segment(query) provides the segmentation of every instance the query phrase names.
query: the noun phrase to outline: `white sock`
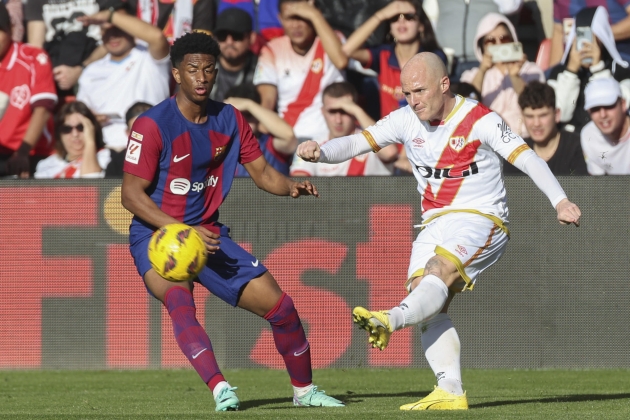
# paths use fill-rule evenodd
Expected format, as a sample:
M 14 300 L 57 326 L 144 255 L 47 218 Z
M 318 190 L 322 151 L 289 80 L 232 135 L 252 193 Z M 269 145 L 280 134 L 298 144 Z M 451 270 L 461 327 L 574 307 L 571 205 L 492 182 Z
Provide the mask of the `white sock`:
M 448 392 L 455 395 L 463 395 L 464 393 L 461 378 L 460 355 L 460 341 L 458 335 L 448 314 L 440 313 L 422 325 L 422 331 L 421 340 L 426 358 L 432 369 L 436 377 L 438 386 Z
M 310 392 L 313 387 L 313 386 L 312 382 L 311 384 L 306 386 L 307 387 L 299 387 L 293 386 L 294 394 L 294 395 L 298 397 L 302 397 Z
M 230 387 L 229 383 L 225 381 L 222 381 L 218 383 L 217 384 L 212 391 L 214 398 L 216 399 L 219 394 L 224 387 Z
M 414 325 L 430 319 L 441 311 L 448 297 L 448 289 L 445 283 L 435 275 L 426 275 L 416 288 L 402 301 L 398 307 L 391 310 L 389 319 L 392 327 L 395 330 Z M 400 316 L 402 313 L 402 320 Z

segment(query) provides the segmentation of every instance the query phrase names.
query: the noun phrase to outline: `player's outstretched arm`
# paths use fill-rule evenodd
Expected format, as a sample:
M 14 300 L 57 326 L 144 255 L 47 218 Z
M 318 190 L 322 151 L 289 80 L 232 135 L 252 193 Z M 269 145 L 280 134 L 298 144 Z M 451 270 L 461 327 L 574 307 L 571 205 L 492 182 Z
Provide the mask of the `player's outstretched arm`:
M 302 159 L 309 162 L 317 162 L 320 157 L 320 148 L 319 144 L 315 141 L 308 140 L 299 144 L 297 149 L 296 154 Z
M 557 213 L 557 217 L 560 223 L 567 225 L 572 223 L 576 226 L 580 225 L 581 212 L 578 206 L 566 199 L 561 200 L 556 207 Z
M 294 198 L 304 195 L 312 195 L 318 197 L 319 193 L 313 184 L 309 181 L 295 181 L 287 177 L 280 173 L 267 162 L 263 155 L 253 161 L 243 165 L 250 175 L 257 187 L 272 194 L 282 196 L 290 196 Z

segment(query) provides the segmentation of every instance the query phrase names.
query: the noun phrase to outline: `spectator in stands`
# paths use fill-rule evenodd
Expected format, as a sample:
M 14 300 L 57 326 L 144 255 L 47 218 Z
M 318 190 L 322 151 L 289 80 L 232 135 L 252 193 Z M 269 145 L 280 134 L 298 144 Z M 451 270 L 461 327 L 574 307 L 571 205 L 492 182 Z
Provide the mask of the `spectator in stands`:
M 103 128 L 103 137 L 107 148 L 112 149 L 112 161 L 121 159 L 116 154 L 124 155 L 127 144 L 127 126 L 122 113 L 139 101 L 155 105 L 169 96 L 170 65 L 169 58 L 169 45 L 161 30 L 128 14 L 123 10 L 104 10 L 88 17 L 79 18 L 85 24 L 100 24 L 103 30 L 102 35 L 104 45 L 108 53 L 105 57 L 87 66 L 80 77 L 77 99 L 85 103 L 96 116 Z M 135 44 L 135 37 L 148 44 L 148 50 Z
M 452 59 L 451 82 L 458 82 L 463 72 L 479 66 L 481 58 L 476 55 L 477 45 L 470 42 L 475 38 L 475 32 L 482 18 L 490 13 L 500 13 L 504 15 L 510 15 L 520 10 L 523 0 L 439 0 L 438 5 L 439 9 L 437 23 L 435 29 L 438 42 Z
M 45 126 L 50 117 L 58 98 L 56 94 L 50 61 L 47 54 L 41 49 L 19 42 L 12 41 L 10 17 L 4 3 L 0 2 L 0 90 L 4 105 L 0 105 L 4 110 L 4 115 L 0 117 L 0 176 L 15 175 L 27 179 L 34 169 L 37 161 L 50 153 L 52 146 L 50 136 L 46 137 Z
M 554 175 L 588 175 L 580 141 L 579 135 L 559 129 L 560 110 L 556 108 L 556 98 L 553 88 L 546 84 L 534 81 L 529 84 L 519 96 L 519 105 L 522 109 L 524 122 L 531 137 L 523 139 L 532 150 L 545 161 Z M 504 174 L 515 175 L 525 175 L 521 171 L 509 163 L 504 161 Z
M 630 175 L 630 118 L 627 113 L 627 107 L 626 100 L 622 98 L 622 94 L 619 82 L 611 78 L 600 78 L 589 82 L 585 90 L 585 102 L 584 107 L 590 114 L 592 121 L 585 125 L 581 132 L 581 143 L 586 161 L 588 172 L 592 175 Z
M 527 129 L 522 122 L 521 110 L 518 104 L 518 96 L 530 81 L 537 80 L 541 82 L 545 81 L 543 72 L 535 63 L 527 61 L 527 56 L 523 53 L 520 60 L 512 62 L 494 62 L 489 46 L 494 45 L 518 42 L 515 29 L 509 20 L 503 14 L 492 13 L 487 15 L 480 21 L 475 38 L 476 56 L 480 63 L 478 67 L 465 71 L 462 75 L 460 81 L 472 84 L 481 94 L 481 102 L 492 110 L 498 113 L 515 133 L 523 137 L 527 136 Z
M 612 0 L 591 2 L 579 0 L 553 0 L 553 16 L 554 22 L 550 58 L 550 65 L 552 66 L 559 63 L 563 56 L 563 52 L 565 36 L 565 24 L 576 26 L 572 20 L 585 6 L 599 4 L 606 9 L 607 13 L 610 17 L 608 21 L 612 26 L 611 30 L 613 38 L 612 41 L 623 60 L 630 61 L 630 2 L 627 0 L 610 1 Z M 569 47 L 572 44 L 568 42 Z
M 136 16 L 145 22 L 161 29 L 171 45 L 177 38 L 188 32 L 194 31 L 211 34 L 211 30 L 215 23 L 216 4 L 216 0 L 189 0 L 185 1 L 161 0 L 157 1 L 139 0 L 128 0 L 128 7 L 132 14 Z
M 555 89 L 557 101 L 556 106 L 561 110 L 561 122 L 566 124 L 566 130 L 574 130 L 577 134 L 590 120 L 590 116 L 584 107 L 584 90 L 587 83 L 591 80 L 599 78 L 613 78 L 621 82 L 623 96 L 627 104 L 630 103 L 630 72 L 627 61 L 623 60 L 618 51 L 615 44 L 611 27 L 608 20 L 608 13 L 604 7 L 600 6 L 595 8 L 586 8 L 577 13 L 575 18 L 576 22 L 569 36 L 567 45 L 561 63 L 552 69 L 548 83 Z M 590 27 L 593 34 L 593 43 L 584 43 L 580 51 L 577 50 L 576 25 Z
M 289 176 L 289 170 L 297 144 L 297 140 L 290 125 L 286 122 L 276 113 L 260 105 L 260 96 L 253 84 L 243 84 L 231 88 L 226 94 L 225 103 L 230 104 L 240 111 L 246 119 L 259 142 L 260 147 L 266 160 L 272 167 L 285 176 Z M 235 177 L 250 177 L 245 167 L 238 162 Z M 269 134 L 260 133 L 260 121 L 264 121 L 264 125 Z
M 104 49 L 96 46 L 102 41 L 99 25 L 84 26 L 77 18 L 81 16 L 91 15 L 108 6 L 108 0 L 28 0 L 25 4 L 25 19 L 27 23 L 27 39 L 29 44 L 45 49 L 49 54 L 53 68 L 53 73 L 57 87 L 58 94 L 62 99 L 67 96 L 75 96 L 74 88 L 80 76 L 85 65 L 103 57 L 106 53 Z
M 380 87 L 380 95 L 381 117 L 384 117 L 393 111 L 407 104 L 400 83 L 400 73 L 401 69 L 411 57 L 420 52 L 428 51 L 437 54 L 446 63 L 446 57 L 444 53 L 439 47 L 430 21 L 422 8 L 422 2 L 418 0 L 395 0 L 378 11 L 352 34 L 342 48 L 346 55 L 357 60 L 365 67 L 374 70 L 378 75 L 378 80 Z M 368 38 L 384 21 L 390 25 L 388 37 L 393 41 L 373 48 L 361 48 Z
M 226 9 L 219 14 L 213 34 L 217 40 L 222 53 L 218 58 L 218 67 L 219 71 L 210 98 L 216 101 L 223 101 L 226 93 L 231 87 L 246 83 L 253 83 L 254 74 L 258 60 L 257 56 L 249 49 L 255 41 L 256 35 L 253 29 L 251 16 L 245 11 L 239 8 L 234 7 Z
M 110 150 L 104 148 L 104 145 L 101 128 L 94 115 L 84 103 L 77 101 L 73 101 L 62 106 L 55 117 L 54 137 L 55 141 L 55 153 L 38 163 L 34 174 L 34 178 L 103 178 L 110 159 Z
M 12 26 L 12 40 L 18 42 L 22 42 L 24 38 L 24 16 L 23 5 L 22 0 L 5 0 L 4 2 L 10 17 L 11 22 Z
M 308 0 L 279 0 L 280 19 L 286 35 L 273 39 L 262 49 L 254 78 L 254 82 L 261 96 L 262 106 L 273 111 L 277 108 L 279 115 L 292 126 L 297 139 L 321 138 L 328 134 L 321 110 L 321 93 L 324 87 L 333 82 L 344 80 L 341 70 L 345 69 L 348 63 L 348 59 L 342 50 L 340 37 L 332 29 L 323 17 L 320 11 Z
M 125 119 L 127 128 L 126 133 L 128 138 L 131 133 L 131 128 L 136 119 L 144 112 L 151 108 L 153 106 L 144 102 L 136 102 L 128 109 L 125 115 Z M 105 178 L 115 178 L 120 179 L 123 177 L 124 153 L 113 153 L 112 159 L 105 169 Z
M 323 105 L 321 111 L 325 119 L 328 130 L 327 136 L 315 140 L 321 145 L 334 138 L 360 133 L 364 129 L 376 123 L 357 103 L 358 94 L 353 85 L 348 82 L 337 82 L 325 87 L 322 96 Z M 303 160 L 296 156 L 291 167 L 291 176 L 355 176 L 392 175 L 393 169 L 392 162 L 396 160 L 398 153 L 397 145 L 390 145 L 375 153 L 367 153 L 338 164 L 328 164 L 309 162 Z

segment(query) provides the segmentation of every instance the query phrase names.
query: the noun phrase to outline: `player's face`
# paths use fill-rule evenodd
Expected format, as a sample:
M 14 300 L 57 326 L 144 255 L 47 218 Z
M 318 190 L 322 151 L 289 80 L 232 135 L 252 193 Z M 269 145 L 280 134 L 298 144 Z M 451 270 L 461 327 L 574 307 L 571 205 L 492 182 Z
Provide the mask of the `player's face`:
M 134 38 L 120 29 L 112 25 L 102 25 L 102 36 L 103 44 L 108 53 L 110 53 L 112 57 L 116 58 L 120 57 L 124 57 L 131 51 L 135 44 L 134 42 Z
M 233 62 L 237 62 L 243 58 L 248 52 L 251 45 L 252 32 L 240 33 L 222 32 L 215 34 L 221 51 L 221 57 L 229 63 Z
M 450 85 L 448 77 L 439 78 L 433 77 L 421 68 L 403 73 L 401 80 L 402 91 L 409 105 L 421 121 L 437 121 L 443 118 L 445 102 L 444 93 L 449 91 Z
M 178 84 L 183 95 L 193 103 L 201 103 L 207 100 L 210 93 L 215 82 L 217 73 L 216 63 L 216 59 L 213 55 L 207 54 L 186 54 L 178 67 L 173 69 L 173 75 L 177 84 Z
M 308 21 L 287 12 L 288 3 L 284 3 L 281 7 L 279 18 L 285 33 L 290 39 L 292 44 L 299 46 L 306 46 L 312 43 L 315 38 L 315 32 L 312 24 Z
M 67 154 L 67 159 L 71 161 L 81 156 L 85 145 L 84 135 L 83 132 L 84 128 L 82 123 L 81 114 L 74 113 L 66 116 L 62 127 L 60 137 Z
M 617 135 L 621 130 L 626 120 L 625 101 L 619 98 L 615 104 L 608 106 L 601 106 L 589 109 L 589 113 L 592 120 L 603 134 L 607 136 Z
M 340 104 L 343 101 L 347 101 L 352 102 L 352 95 L 345 95 L 339 98 L 335 98 L 325 95 L 323 98 L 322 112 L 326 121 L 330 133 L 328 137 L 333 138 L 345 136 L 353 134 L 356 126 L 356 122 L 355 118 L 344 111 Z
M 10 46 L 12 41 L 11 39 L 11 35 L 8 33 L 2 30 L 0 30 L 0 59 L 4 58 L 5 55 L 9 49 Z
M 544 107 L 535 109 L 528 107 L 522 110 L 523 120 L 532 140 L 537 143 L 549 141 L 557 132 L 557 123 L 559 120 L 559 110 L 546 106 Z

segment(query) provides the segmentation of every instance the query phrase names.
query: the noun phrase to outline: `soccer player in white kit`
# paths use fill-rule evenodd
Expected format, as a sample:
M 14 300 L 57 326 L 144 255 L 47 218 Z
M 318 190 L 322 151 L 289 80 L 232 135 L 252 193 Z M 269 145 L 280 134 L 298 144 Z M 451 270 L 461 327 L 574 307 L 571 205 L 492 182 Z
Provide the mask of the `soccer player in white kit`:
M 406 286 L 410 293 L 398 306 L 386 311 L 370 311 L 359 306 L 353 310 L 353 321 L 369 332 L 369 341 L 374 348 L 385 349 L 393 331 L 418 324 L 422 329 L 422 345 L 427 359 L 437 378 L 437 385 L 432 393 L 417 402 L 400 406 L 401 410 L 443 410 L 468 409 L 468 402 L 461 382 L 460 361 L 460 340 L 446 311 L 455 293 L 472 288 L 479 274 L 498 260 L 505 250 L 508 240 L 507 219 L 508 213 L 500 159 L 495 152 L 527 174 L 548 198 L 556 210 L 559 223 L 579 225 L 580 209 L 570 201 L 544 161 L 537 156 L 520 137 L 513 133 L 498 115 L 479 103 L 451 93 L 446 68 L 440 59 L 432 53 L 419 53 L 402 68 L 401 83 L 408 105 L 395 111 L 360 133 L 331 140 L 321 147 L 314 141 L 304 142 L 298 148 L 297 153 L 303 160 L 330 163 L 338 163 L 370 151 L 375 152 L 392 143 L 403 143 L 421 194 L 422 218 L 421 230 L 413 244 Z

